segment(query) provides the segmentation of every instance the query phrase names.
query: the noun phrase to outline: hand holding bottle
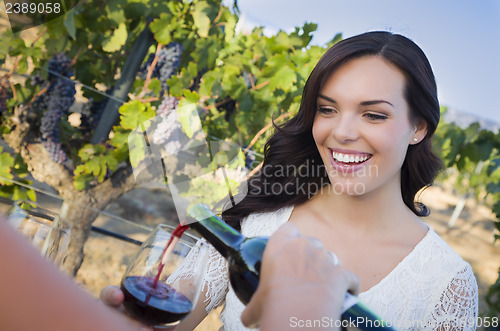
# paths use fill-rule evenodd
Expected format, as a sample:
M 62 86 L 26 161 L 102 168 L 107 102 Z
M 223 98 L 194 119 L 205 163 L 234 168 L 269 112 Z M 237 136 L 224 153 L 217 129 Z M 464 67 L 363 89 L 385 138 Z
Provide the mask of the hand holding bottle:
M 346 291 L 357 294 L 359 290 L 359 280 L 356 275 L 341 268 L 332 254 L 324 249 L 318 239 L 301 236 L 296 227 L 288 222 L 270 237 L 264 252 L 259 283 L 257 290 L 242 314 L 242 322 L 247 326 L 255 326 L 260 325 L 261 330 L 282 330 L 292 328 L 294 321 L 321 319 L 325 317 L 334 320 L 340 319 L 342 305 Z

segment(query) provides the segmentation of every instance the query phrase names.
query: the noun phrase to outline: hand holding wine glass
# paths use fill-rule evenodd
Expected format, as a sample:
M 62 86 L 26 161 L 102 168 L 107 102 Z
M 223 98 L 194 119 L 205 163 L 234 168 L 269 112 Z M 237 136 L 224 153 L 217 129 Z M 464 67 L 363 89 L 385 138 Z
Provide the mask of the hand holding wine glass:
M 173 233 L 169 227 L 162 225 L 158 225 L 141 247 L 138 253 L 126 270 L 121 283 L 121 290 L 124 294 L 123 305 L 127 314 L 146 325 L 158 327 L 177 325 L 182 320 L 191 313 L 196 303 L 203 278 L 205 267 L 202 262 L 199 267 L 199 272 L 188 277 L 178 277 L 177 271 L 186 257 L 190 253 L 199 255 L 197 261 L 207 261 L 208 247 L 200 242 L 192 252 L 191 246 L 181 238 L 182 233 L 176 229 Z M 118 291 L 114 295 L 120 296 Z

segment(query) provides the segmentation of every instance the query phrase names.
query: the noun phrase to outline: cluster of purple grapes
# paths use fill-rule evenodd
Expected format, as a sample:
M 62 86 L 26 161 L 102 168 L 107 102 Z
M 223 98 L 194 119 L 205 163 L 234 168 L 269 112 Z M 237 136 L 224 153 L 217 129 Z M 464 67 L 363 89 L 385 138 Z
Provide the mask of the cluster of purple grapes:
M 11 99 L 12 98 L 12 94 L 9 88 L 8 89 L 9 83 L 8 81 L 7 81 L 0 85 L 0 117 L 3 113 L 8 111 L 7 105 L 7 101 Z
M 74 101 L 74 97 L 76 92 L 74 83 L 70 80 L 63 77 L 68 78 L 72 76 L 71 66 L 71 62 L 63 53 L 58 53 L 49 60 L 49 70 L 58 73 L 64 77 L 55 75 L 49 72 L 49 82 L 44 86 L 47 90 L 35 100 L 31 107 L 36 110 L 43 113 L 40 124 L 41 140 L 42 144 L 46 149 L 51 159 L 56 162 L 62 164 L 68 159 L 62 147 L 59 137 L 59 132 L 58 123 L 61 121 L 62 117 L 67 115 L 69 109 Z
M 256 163 L 256 152 L 251 148 L 249 148 L 248 152 L 245 153 L 245 167 L 250 170 L 253 168 L 254 164 L 255 161 Z M 247 146 L 243 146 L 242 148 L 243 152 L 246 150 Z
M 168 89 L 167 80 L 174 74 L 175 74 L 180 64 L 180 61 L 183 50 L 182 44 L 175 42 L 171 42 L 166 46 L 160 49 L 157 56 L 158 57 L 157 62 L 151 76 L 153 78 L 157 78 L 160 80 L 162 88 L 161 87 L 160 98 Z M 156 55 L 154 54 L 150 54 L 146 63 L 140 68 L 139 73 L 139 77 L 146 80 L 147 74 Z
M 31 76 L 30 79 L 30 85 L 33 86 L 40 86 L 44 84 L 45 82 L 45 81 L 42 77 L 40 73 L 41 72 L 37 72 L 37 73 Z
M 49 80 L 59 77 L 53 73 L 56 73 L 65 77 L 70 77 L 74 74 L 71 69 L 71 60 L 63 53 L 57 53 L 50 59 L 48 64 L 49 72 Z
M 179 102 L 178 101 L 175 97 L 170 96 L 166 96 L 158 107 L 157 111 L 157 115 L 167 114 L 168 113 L 172 110 L 177 108 Z
M 95 128 L 96 128 L 103 113 L 107 103 L 109 99 L 106 97 L 101 100 L 94 100 L 90 97 L 88 102 L 85 104 L 81 111 L 81 122 L 80 129 L 84 132 L 89 132 Z M 111 95 L 113 91 L 113 87 L 106 89 L 105 95 Z
M 177 113 L 172 111 L 176 109 L 178 105 L 178 100 L 174 97 L 166 96 L 158 107 L 157 112 L 157 117 L 155 117 L 155 121 L 153 123 L 153 142 L 158 145 L 161 145 L 165 148 L 169 147 L 162 145 L 174 144 L 178 141 L 178 133 L 181 129 L 178 122 L 178 118 Z

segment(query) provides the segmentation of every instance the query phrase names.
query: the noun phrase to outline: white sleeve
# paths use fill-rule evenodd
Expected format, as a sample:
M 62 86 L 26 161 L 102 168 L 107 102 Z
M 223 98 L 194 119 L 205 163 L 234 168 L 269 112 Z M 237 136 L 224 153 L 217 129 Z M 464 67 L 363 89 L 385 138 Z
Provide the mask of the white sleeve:
M 427 324 L 430 325 L 432 330 L 440 331 L 451 330 L 476 330 L 476 324 L 478 313 L 478 288 L 476 280 L 471 267 L 467 264 L 463 269 L 458 272 L 441 294 L 438 301 L 435 305 Z
M 200 239 L 197 243 L 191 250 L 184 261 L 169 278 L 169 281 L 174 281 L 178 279 L 187 279 L 197 277 L 199 272 L 205 272 L 202 287 L 200 291 L 204 291 L 206 288 L 205 301 L 206 304 L 205 309 L 208 313 L 219 306 L 224 302 L 228 289 L 229 280 L 228 276 L 226 260 L 222 257 L 216 249 L 205 241 L 205 239 Z M 205 270 L 200 270 L 200 266 L 203 262 L 199 260 L 200 256 L 199 246 L 203 243 L 209 246 L 208 260 Z

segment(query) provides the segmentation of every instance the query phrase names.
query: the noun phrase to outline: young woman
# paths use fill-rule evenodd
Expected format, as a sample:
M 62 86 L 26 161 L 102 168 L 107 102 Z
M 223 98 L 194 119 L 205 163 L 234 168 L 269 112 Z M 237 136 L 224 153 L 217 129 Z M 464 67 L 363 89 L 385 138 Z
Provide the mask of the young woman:
M 320 239 L 326 248 L 337 255 L 343 268 L 354 272 L 360 279 L 360 299 L 383 318 L 397 328 L 407 330 L 472 330 L 477 316 L 477 284 L 470 265 L 464 261 L 420 218 L 429 214 L 427 208 L 415 200 L 416 193 L 432 183 L 442 164 L 432 151 L 431 138 L 439 122 L 440 112 L 434 75 L 426 56 L 417 45 L 405 37 L 387 32 L 370 32 L 343 40 L 329 49 L 314 68 L 305 86 L 299 113 L 278 129 L 266 145 L 264 163 L 261 171 L 248 181 L 248 195 L 237 205 L 223 213 L 223 219 L 247 236 L 268 236 L 286 221 L 294 224 L 304 235 Z M 240 317 L 244 307 L 229 286 L 223 258 L 214 251 L 205 282 L 204 300 L 198 300 L 202 307 L 188 317 L 184 324 L 185 329 L 192 329 L 204 314 L 220 304 L 226 303 L 221 319 L 227 331 L 244 330 Z

